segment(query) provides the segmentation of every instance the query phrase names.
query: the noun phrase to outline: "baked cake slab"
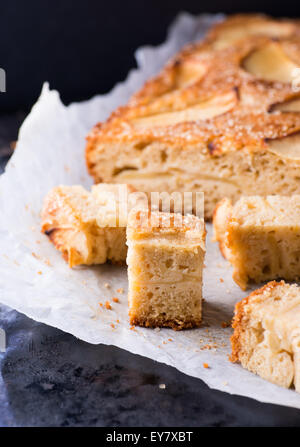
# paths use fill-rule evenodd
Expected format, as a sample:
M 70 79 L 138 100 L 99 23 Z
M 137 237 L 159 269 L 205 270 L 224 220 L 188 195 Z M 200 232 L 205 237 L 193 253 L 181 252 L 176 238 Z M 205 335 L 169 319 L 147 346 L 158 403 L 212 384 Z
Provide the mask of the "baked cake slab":
M 205 195 L 205 218 L 211 219 L 216 204 L 225 196 L 234 202 L 243 195 L 295 194 L 300 192 L 299 170 L 300 166 L 300 94 L 296 84 L 298 69 L 300 65 L 300 22 L 296 20 L 279 20 L 260 15 L 239 15 L 230 17 L 220 24 L 214 26 L 203 41 L 189 45 L 176 55 L 155 78 L 149 80 L 139 92 L 134 95 L 126 105 L 116 110 L 107 121 L 96 125 L 87 138 L 86 157 L 87 167 L 95 182 L 130 183 L 139 190 L 147 192 L 154 191 L 203 191 Z

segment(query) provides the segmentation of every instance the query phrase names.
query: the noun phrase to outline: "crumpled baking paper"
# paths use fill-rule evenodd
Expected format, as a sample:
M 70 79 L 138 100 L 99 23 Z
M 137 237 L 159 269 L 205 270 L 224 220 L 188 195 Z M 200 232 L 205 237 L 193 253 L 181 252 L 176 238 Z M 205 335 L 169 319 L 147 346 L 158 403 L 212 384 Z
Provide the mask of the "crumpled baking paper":
M 185 43 L 201 38 L 211 23 L 221 19 L 222 15 L 193 17 L 187 14 L 181 14 L 170 28 L 166 42 L 156 48 L 146 47 L 139 49 L 136 54 L 139 68 L 131 71 L 125 82 L 119 84 L 108 94 L 66 107 L 61 102 L 57 92 L 44 85 L 41 95 L 20 130 L 17 146 L 4 174 L 0 178 L 0 302 L 17 310 L 36 320 L 61 329 L 87 342 L 110 344 L 172 366 L 189 375 L 200 378 L 210 387 L 227 392 L 250 397 L 262 401 L 300 408 L 300 395 L 293 391 L 280 388 L 243 369 L 240 365 L 229 363 L 231 327 L 223 328 L 221 323 L 230 321 L 233 315 L 234 304 L 246 295 L 232 281 L 230 267 L 221 256 L 217 244 L 211 243 L 211 226 L 208 224 L 207 250 L 204 274 L 204 289 L 203 326 L 198 329 L 175 332 L 168 329 L 156 330 L 130 327 L 128 317 L 126 268 L 108 265 L 70 269 L 46 237 L 40 233 L 40 212 L 44 195 L 54 186 L 60 184 L 81 184 L 89 188 L 92 182 L 86 171 L 84 159 L 85 136 L 96 122 L 106 119 L 114 108 L 126 102 L 131 94 L 160 69 L 165 62 Z M 99 304 L 110 300 L 113 309 L 109 310 Z M 114 296 L 119 298 L 119 304 L 112 301 Z M 122 287 L 125 293 L 117 292 Z M 210 365 L 206 369 L 204 363 Z

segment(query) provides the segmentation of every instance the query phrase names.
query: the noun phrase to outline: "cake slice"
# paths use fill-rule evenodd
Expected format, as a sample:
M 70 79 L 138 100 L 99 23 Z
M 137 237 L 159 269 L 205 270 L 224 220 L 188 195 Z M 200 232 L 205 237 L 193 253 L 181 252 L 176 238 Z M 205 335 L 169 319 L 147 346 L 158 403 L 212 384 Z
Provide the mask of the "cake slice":
M 231 362 L 241 362 L 243 367 L 269 381 L 275 384 L 288 388 L 292 386 L 300 393 L 300 289 L 296 284 L 290 285 L 283 281 L 279 282 L 272 281 L 252 293 L 236 305 L 233 323 L 234 333 L 231 339 L 232 349 Z
M 62 253 L 69 266 L 99 264 L 109 261 L 113 263 L 125 263 L 127 251 L 126 240 L 127 206 L 127 197 L 136 190 L 128 185 L 114 185 L 101 184 L 91 187 L 93 191 L 89 192 L 81 186 L 60 186 L 53 188 L 45 198 L 42 214 L 42 230 Z
M 268 280 L 277 279 L 296 280 L 300 278 L 300 195 L 287 196 L 270 196 L 264 197 L 256 196 L 240 198 L 233 206 L 229 199 L 223 199 L 216 208 L 213 220 L 215 240 L 219 242 L 221 251 L 233 266 L 233 279 L 242 289 L 246 289 L 248 282 L 253 281 L 257 283 Z
M 170 327 L 175 330 L 198 327 L 201 321 L 202 281 L 202 274 L 205 249 L 205 230 L 204 221 L 196 216 L 157 212 L 149 213 L 145 211 L 133 210 L 129 215 L 127 230 L 128 255 L 127 256 L 129 287 L 128 297 L 130 321 L 132 325 L 151 327 Z
M 216 204 L 225 196 L 235 202 L 243 195 L 300 194 L 299 172 L 300 168 L 300 96 L 297 84 L 298 68 L 300 64 L 300 22 L 296 20 L 279 20 L 260 15 L 238 15 L 227 19 L 213 27 L 204 40 L 186 47 L 172 58 L 158 75 L 152 79 L 124 105 L 111 114 L 108 120 L 95 126 L 87 138 L 86 157 L 87 167 L 95 182 L 130 183 L 140 191 L 192 192 L 201 191 L 205 193 L 205 218 L 211 219 Z

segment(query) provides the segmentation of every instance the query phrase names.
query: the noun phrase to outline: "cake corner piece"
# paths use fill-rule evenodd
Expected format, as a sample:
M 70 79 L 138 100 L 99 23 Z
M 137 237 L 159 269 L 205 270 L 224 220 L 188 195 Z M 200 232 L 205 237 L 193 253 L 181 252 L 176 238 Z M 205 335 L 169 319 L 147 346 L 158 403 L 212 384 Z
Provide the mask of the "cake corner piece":
M 41 231 L 46 234 L 57 250 L 59 250 L 70 267 L 81 265 L 103 264 L 108 261 L 115 264 L 125 264 L 127 252 L 126 241 L 126 227 L 119 224 L 113 213 L 114 209 L 108 199 L 109 186 L 94 185 L 92 193 L 79 185 L 67 186 L 62 186 L 53 187 L 45 197 L 41 214 Z
M 199 327 L 201 322 L 202 296 L 202 274 L 205 249 L 205 226 L 203 220 L 191 215 L 183 216 L 178 214 L 132 210 L 129 215 L 127 230 L 128 255 L 127 256 L 129 287 L 128 295 L 130 323 L 134 325 L 149 327 L 169 327 L 176 330 Z
M 233 362 L 240 362 L 244 368 L 277 385 L 287 388 L 294 386 L 296 391 L 300 392 L 300 302 L 300 288 L 295 284 L 290 285 L 282 281 L 271 281 L 261 288 L 254 291 L 236 305 L 233 323 L 234 332 L 231 338 L 232 352 L 230 359 Z

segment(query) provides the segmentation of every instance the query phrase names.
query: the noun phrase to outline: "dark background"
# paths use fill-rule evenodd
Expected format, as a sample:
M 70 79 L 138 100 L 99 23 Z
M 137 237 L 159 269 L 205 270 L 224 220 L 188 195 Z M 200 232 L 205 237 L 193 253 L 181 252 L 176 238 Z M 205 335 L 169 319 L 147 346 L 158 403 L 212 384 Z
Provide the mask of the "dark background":
M 211 390 L 200 380 L 187 376 L 172 368 L 114 347 L 90 345 L 58 330 L 36 322 L 14 311 L 9 311 L 0 305 L 0 327 L 6 330 L 8 349 L 5 354 L 0 354 L 0 426 L 255 426 L 300 426 L 300 410 L 259 403 L 253 400 Z M 282 2 L 253 0 L 249 2 L 205 0 L 134 0 L 128 1 L 106 0 L 64 1 L 3 0 L 0 4 L 0 67 L 5 69 L 7 77 L 7 93 L 0 93 L 0 175 L 8 160 L 22 120 L 39 95 L 44 81 L 49 81 L 51 87 L 59 90 L 65 103 L 86 99 L 97 93 L 105 93 L 125 77 L 129 69 L 135 66 L 134 51 L 138 46 L 161 43 L 165 39 L 168 26 L 181 9 L 198 15 L 204 12 L 234 12 L 259 11 L 278 16 L 299 16 L 297 1 L 286 0 Z M 165 390 L 158 388 L 161 383 L 167 384 Z
M 1 2 L 0 17 L 0 66 L 6 70 L 7 78 L 7 94 L 0 94 L 0 112 L 28 108 L 33 104 L 40 92 L 42 84 L 46 80 L 50 82 L 50 86 L 60 91 L 65 102 L 86 99 L 97 93 L 107 92 L 119 81 L 123 80 L 131 67 L 135 66 L 134 51 L 138 46 L 149 44 L 156 45 L 165 39 L 167 27 L 179 11 L 184 10 L 196 14 L 207 12 L 221 12 L 230 13 L 235 12 L 258 11 L 278 16 L 300 16 L 298 2 L 289 0 L 279 2 L 258 0 L 239 1 L 201 0 L 81 0 L 77 1 L 65 0 L 10 0 Z

